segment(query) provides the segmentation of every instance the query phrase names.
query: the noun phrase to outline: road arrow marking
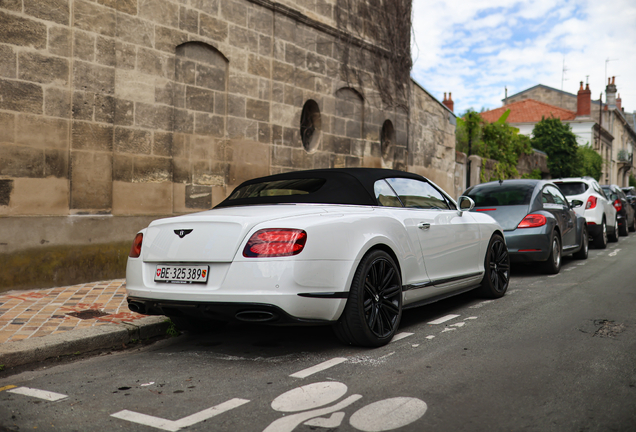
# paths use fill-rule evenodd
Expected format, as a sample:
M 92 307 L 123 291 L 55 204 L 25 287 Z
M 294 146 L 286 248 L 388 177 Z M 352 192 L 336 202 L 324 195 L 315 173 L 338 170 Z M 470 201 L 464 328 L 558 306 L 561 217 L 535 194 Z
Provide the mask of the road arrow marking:
M 19 387 L 14 389 L 8 390 L 9 393 L 14 393 L 46 400 L 51 401 L 55 401 L 63 399 L 69 397 L 66 395 L 48 391 L 41 390 L 25 387 Z
M 132 422 L 168 431 L 175 432 L 185 427 L 191 426 L 225 412 L 238 407 L 251 401 L 249 400 L 234 398 L 223 403 L 175 421 L 165 419 L 135 412 L 126 410 L 121 411 L 111 415 L 113 417 Z

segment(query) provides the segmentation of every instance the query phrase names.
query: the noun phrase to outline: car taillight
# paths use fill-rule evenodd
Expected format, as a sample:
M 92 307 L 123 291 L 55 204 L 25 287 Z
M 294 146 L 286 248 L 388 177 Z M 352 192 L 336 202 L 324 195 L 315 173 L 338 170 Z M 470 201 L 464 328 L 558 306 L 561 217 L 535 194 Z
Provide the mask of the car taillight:
M 587 201 L 585 209 L 592 209 L 596 207 L 597 201 L 597 197 L 594 196 L 590 196 Z
M 617 212 L 620 212 L 622 209 L 622 202 L 618 199 L 616 199 L 613 204 Z
M 136 258 L 140 256 L 143 238 L 143 234 L 142 233 L 138 233 L 135 238 L 132 245 L 129 255 L 129 257 Z
M 528 228 L 539 227 L 545 225 L 547 221 L 546 217 L 540 214 L 527 214 L 524 218 L 519 224 L 517 228 Z
M 294 229 L 262 229 L 253 234 L 245 246 L 243 253 L 243 257 L 277 257 L 297 255 L 302 251 L 306 243 L 307 235 L 304 230 Z

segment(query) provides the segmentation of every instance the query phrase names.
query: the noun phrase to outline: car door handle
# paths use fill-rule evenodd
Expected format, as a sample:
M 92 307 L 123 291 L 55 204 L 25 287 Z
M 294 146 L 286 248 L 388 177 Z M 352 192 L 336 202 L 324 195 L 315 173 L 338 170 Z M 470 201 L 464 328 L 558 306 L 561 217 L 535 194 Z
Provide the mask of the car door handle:
M 417 225 L 419 229 L 427 230 L 430 229 L 430 223 L 422 222 L 421 222 Z

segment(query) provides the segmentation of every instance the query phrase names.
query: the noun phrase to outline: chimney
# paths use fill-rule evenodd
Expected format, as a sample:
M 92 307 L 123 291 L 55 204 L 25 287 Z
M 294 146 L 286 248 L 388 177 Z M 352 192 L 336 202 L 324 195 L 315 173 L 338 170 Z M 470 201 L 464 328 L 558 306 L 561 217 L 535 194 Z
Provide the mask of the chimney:
M 620 97 L 620 94 L 618 94 L 618 97 L 616 99 L 616 106 L 618 110 L 621 110 L 622 108 L 622 101 Z
M 589 84 L 586 84 L 585 90 L 583 87 L 583 80 L 580 83 L 580 88 L 577 94 L 577 109 L 576 116 L 590 116 L 591 112 L 591 92 L 589 88 Z
M 606 102 L 608 106 L 608 109 L 615 109 L 616 107 L 616 92 L 615 77 L 610 78 L 612 79 L 608 78 L 608 84 L 606 88 Z
M 452 94 L 453 93 L 449 92 L 448 96 L 448 100 L 446 97 L 446 93 L 444 93 L 444 97 L 443 104 L 449 109 L 453 112 L 454 112 L 454 103 L 452 99 Z

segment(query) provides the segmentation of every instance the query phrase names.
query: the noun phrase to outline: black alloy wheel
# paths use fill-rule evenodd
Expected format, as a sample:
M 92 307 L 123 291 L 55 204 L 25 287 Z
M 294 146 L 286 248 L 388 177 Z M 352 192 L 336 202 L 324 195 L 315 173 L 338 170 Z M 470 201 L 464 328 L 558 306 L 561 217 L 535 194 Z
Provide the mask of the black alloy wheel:
M 507 247 L 503 238 L 499 234 L 495 234 L 491 237 L 485 259 L 485 273 L 479 291 L 481 295 L 490 298 L 498 298 L 504 295 L 509 285 L 510 273 L 510 258 Z
M 608 241 L 607 228 L 607 226 L 605 220 L 603 219 L 601 228 L 601 232 L 594 238 L 594 246 L 599 249 L 606 249 Z
M 583 260 L 588 258 L 589 246 L 589 238 L 587 230 L 588 229 L 584 226 L 582 229 L 581 238 L 581 243 L 582 243 L 580 248 L 573 256 L 577 259 L 583 259 Z
M 620 236 L 628 236 L 629 234 L 629 232 L 627 224 L 627 218 L 626 216 L 623 220 L 623 225 L 619 227 L 619 232 Z
M 334 327 L 337 336 L 344 342 L 348 344 L 371 347 L 376 347 L 388 344 L 396 332 L 400 322 L 402 313 L 402 287 L 399 269 L 390 255 L 381 250 L 373 250 L 362 259 L 354 277 L 345 309 L 341 317 Z
M 552 233 L 552 239 L 550 243 L 550 255 L 544 265 L 545 272 L 549 274 L 559 274 L 561 266 L 562 250 L 560 238 L 557 233 Z

